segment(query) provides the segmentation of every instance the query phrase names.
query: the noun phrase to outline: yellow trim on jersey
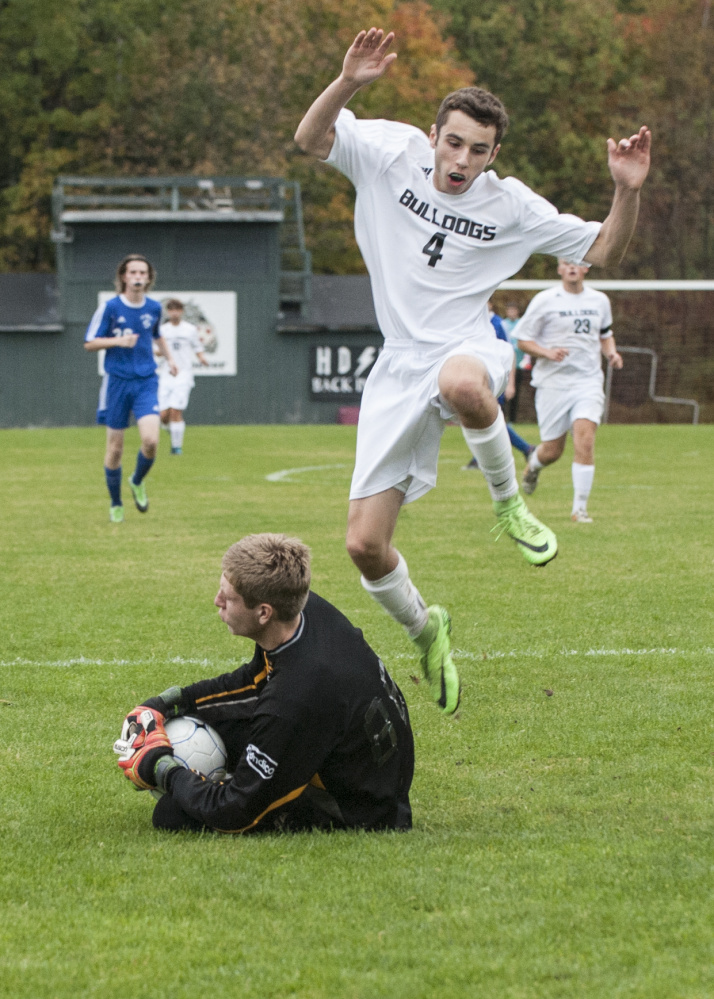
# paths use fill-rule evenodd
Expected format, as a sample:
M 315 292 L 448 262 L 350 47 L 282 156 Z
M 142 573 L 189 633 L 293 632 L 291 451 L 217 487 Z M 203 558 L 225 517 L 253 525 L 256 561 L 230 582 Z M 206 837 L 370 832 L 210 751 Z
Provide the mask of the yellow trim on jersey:
M 257 685 L 272 672 L 272 668 L 266 657 L 266 666 L 261 672 L 254 677 L 254 682 L 241 688 L 228 691 L 223 691 L 218 693 L 207 695 L 205 697 L 196 699 L 196 705 L 209 701 L 215 701 L 229 696 L 233 696 L 249 690 L 257 689 Z
M 236 830 L 228 830 L 217 828 L 214 831 L 230 834 L 240 834 L 252 828 L 267 814 L 271 811 L 297 798 L 303 793 L 307 786 L 306 784 L 281 798 L 270 805 L 248 825 Z

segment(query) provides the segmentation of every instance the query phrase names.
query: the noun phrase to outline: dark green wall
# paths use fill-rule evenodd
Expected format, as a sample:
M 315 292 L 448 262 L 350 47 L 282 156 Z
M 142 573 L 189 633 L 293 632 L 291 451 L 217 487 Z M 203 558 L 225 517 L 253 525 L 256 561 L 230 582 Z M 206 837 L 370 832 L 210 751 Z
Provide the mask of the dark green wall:
M 63 333 L 0 333 L 0 427 L 94 425 L 100 380 L 97 374 L 97 354 L 83 350 L 83 338 L 89 321 L 96 308 L 98 292 L 110 289 L 118 261 L 130 251 L 145 254 L 158 270 L 158 289 L 237 292 L 238 346 L 237 376 L 197 377 L 186 419 L 192 424 L 249 423 L 333 423 L 337 418 L 340 401 L 316 401 L 310 398 L 310 357 L 312 345 L 364 342 L 364 333 L 279 333 L 276 329 L 279 309 L 280 259 L 280 222 L 94 222 L 84 221 L 67 226 L 72 241 L 58 245 L 58 267 Z

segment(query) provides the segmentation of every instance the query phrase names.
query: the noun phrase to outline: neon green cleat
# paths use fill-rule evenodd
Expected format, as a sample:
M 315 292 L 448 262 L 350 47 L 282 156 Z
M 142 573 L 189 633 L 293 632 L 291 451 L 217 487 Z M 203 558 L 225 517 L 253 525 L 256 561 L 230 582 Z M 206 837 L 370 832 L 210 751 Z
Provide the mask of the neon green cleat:
M 133 475 L 127 479 L 137 508 L 142 513 L 148 510 L 149 503 L 145 486 L 143 481 L 137 485 L 133 482 Z
M 435 604 L 427 609 L 428 617 L 427 623 L 422 632 L 413 640 L 421 652 L 420 663 L 423 673 L 429 684 L 431 696 L 445 714 L 454 714 L 460 701 L 461 690 L 459 678 L 451 656 L 450 643 L 451 620 L 447 610 Z
M 557 555 L 558 547 L 555 534 L 531 514 L 519 493 L 506 500 L 494 502 L 493 507 L 499 522 L 493 530 L 498 530 L 497 540 L 505 532 L 517 543 L 524 557 L 531 565 L 540 566 L 545 565 Z
M 119 505 L 117 506 L 110 506 L 110 512 L 109 517 L 111 523 L 120 523 L 124 521 L 124 510 L 123 506 Z

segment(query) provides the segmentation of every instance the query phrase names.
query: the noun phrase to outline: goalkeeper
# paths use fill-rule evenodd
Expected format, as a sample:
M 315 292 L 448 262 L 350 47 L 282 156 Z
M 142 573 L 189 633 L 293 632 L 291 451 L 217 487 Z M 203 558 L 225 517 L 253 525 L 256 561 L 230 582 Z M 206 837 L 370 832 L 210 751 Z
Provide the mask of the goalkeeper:
M 413 740 L 405 698 L 359 630 L 331 604 L 310 590 L 310 552 L 300 541 L 278 534 L 248 535 L 225 552 L 215 606 L 231 633 L 255 640 L 253 660 L 230 673 L 182 688 L 174 687 L 144 702 L 127 716 L 116 747 L 120 767 L 137 788 L 160 791 L 153 817 L 154 827 L 167 830 L 212 830 L 228 833 L 321 828 L 410 829 L 411 821 L 409 795 L 414 763 Z M 164 729 L 163 720 L 183 713 L 199 717 L 218 731 L 226 744 L 231 779 L 216 784 L 177 763 Z

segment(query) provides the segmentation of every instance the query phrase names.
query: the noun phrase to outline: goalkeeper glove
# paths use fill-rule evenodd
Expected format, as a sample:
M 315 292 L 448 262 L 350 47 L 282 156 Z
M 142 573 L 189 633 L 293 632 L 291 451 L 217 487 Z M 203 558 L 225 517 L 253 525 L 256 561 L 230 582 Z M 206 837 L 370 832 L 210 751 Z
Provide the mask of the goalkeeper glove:
M 114 743 L 114 750 L 119 756 L 118 764 L 128 779 L 139 789 L 143 790 L 157 786 L 155 770 L 159 761 L 164 757 L 173 757 L 173 749 L 164 728 L 162 714 L 142 704 L 128 714 L 124 722 L 120 739 Z M 165 767 L 161 769 L 164 777 Z

